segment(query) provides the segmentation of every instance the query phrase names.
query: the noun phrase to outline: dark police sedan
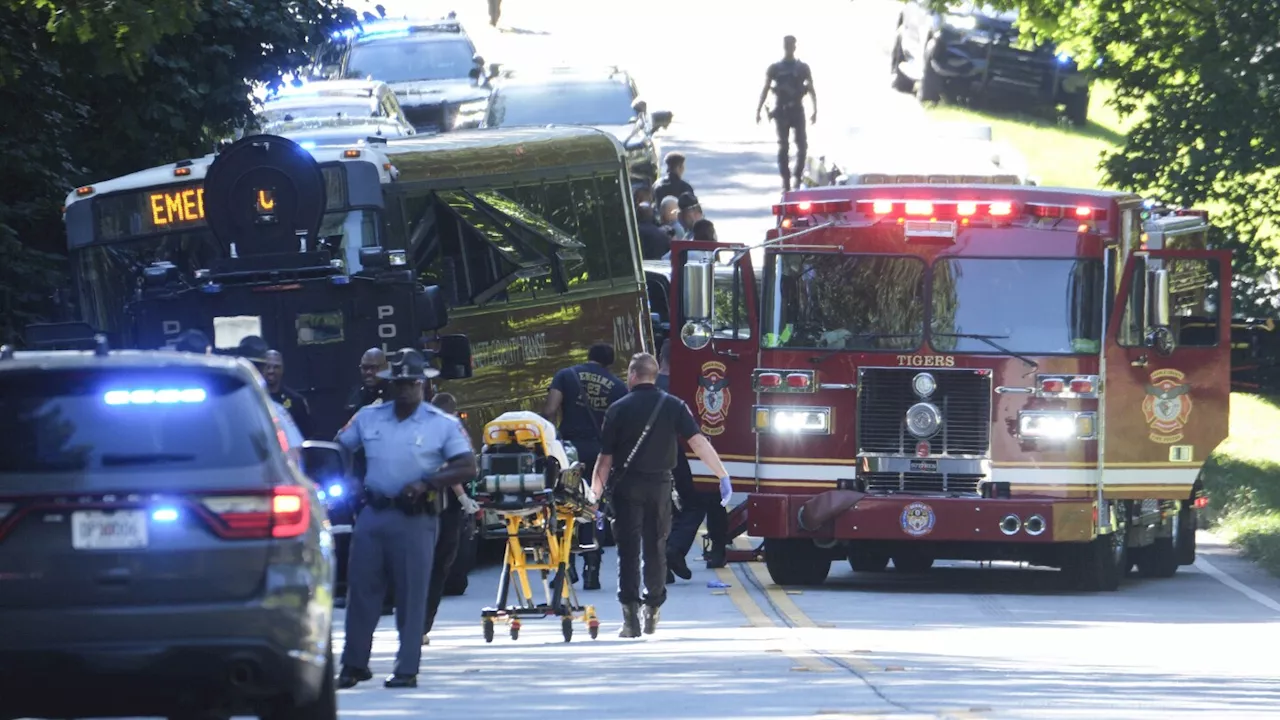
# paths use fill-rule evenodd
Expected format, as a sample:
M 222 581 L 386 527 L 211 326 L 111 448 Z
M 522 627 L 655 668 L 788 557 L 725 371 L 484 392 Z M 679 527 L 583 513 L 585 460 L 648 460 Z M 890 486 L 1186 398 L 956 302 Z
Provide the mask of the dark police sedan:
M 275 423 L 260 374 L 244 360 L 164 351 L 108 351 L 102 338 L 94 351 L 20 352 L 0 348 L 0 654 L 0 717 L 217 716 L 250 715 L 287 720 L 333 720 L 337 717 L 334 682 L 331 540 L 316 487 L 292 458 L 285 431 Z M 317 476 L 342 476 L 347 460 L 335 445 L 309 442 L 300 449 L 301 464 Z
M 1047 43 L 1027 50 L 1018 43 L 1017 13 L 997 10 L 987 5 L 969 2 L 959 3 L 943 14 L 933 11 L 926 3 L 913 0 L 906 3 L 899 16 L 891 60 L 894 87 L 903 92 L 914 90 L 921 102 L 936 102 L 943 96 L 1003 96 L 1025 104 L 1062 106 L 1068 121 L 1081 127 L 1087 122 L 1090 80 L 1071 57 Z

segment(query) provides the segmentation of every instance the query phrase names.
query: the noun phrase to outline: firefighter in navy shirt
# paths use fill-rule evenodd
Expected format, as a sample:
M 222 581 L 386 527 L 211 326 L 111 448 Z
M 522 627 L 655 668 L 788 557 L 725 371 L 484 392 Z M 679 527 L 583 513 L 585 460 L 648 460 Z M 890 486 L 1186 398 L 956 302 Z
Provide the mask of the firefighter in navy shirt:
M 558 413 L 560 420 L 558 428 L 561 439 L 572 443 L 578 452 L 580 461 L 584 464 L 584 478 L 590 477 L 599 454 L 604 414 L 612 404 L 624 396 L 627 392 L 625 384 L 608 369 L 615 361 L 614 347 L 605 343 L 597 343 L 588 350 L 588 362 L 560 370 L 552 380 L 542 413 L 547 420 L 555 422 Z M 595 549 L 584 552 L 583 589 L 588 590 L 600 589 L 599 573 L 602 552 L 597 545 Z M 581 522 L 578 526 L 578 546 L 590 546 L 597 541 L 595 525 Z
M 795 135 L 797 158 L 794 175 L 795 179 L 794 187 L 798 188 L 804 173 L 807 150 L 807 130 L 805 122 L 803 100 L 807 94 L 813 102 L 813 111 L 808 122 L 817 123 L 817 96 L 809 66 L 795 58 L 796 38 L 787 35 L 784 39 L 784 59 L 769 66 L 766 76 L 766 81 L 758 103 L 756 118 L 757 124 L 761 119 L 761 111 L 771 90 L 775 96 L 775 105 L 770 114 L 775 123 L 779 145 L 778 162 L 784 193 L 793 188 L 789 166 L 789 141 L 792 130 Z

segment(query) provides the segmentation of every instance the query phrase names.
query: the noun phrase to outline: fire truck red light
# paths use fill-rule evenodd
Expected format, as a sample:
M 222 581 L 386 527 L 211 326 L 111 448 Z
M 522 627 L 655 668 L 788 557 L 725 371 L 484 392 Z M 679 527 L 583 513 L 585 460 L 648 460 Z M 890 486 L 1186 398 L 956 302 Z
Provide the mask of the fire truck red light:
M 801 212 L 809 212 L 813 206 L 811 202 L 807 201 L 803 201 L 797 204 L 797 209 Z
M 1065 391 L 1065 383 L 1059 379 L 1044 380 L 1041 385 L 1042 391 L 1046 393 L 1059 393 Z
M 977 213 L 977 204 L 970 202 L 961 202 L 957 204 L 957 214 L 961 216 L 971 216 Z
M 989 213 L 993 216 L 1007 216 L 1012 214 L 1012 204 L 1009 202 L 992 202 L 989 207 Z
M 1084 233 L 1088 232 L 1090 228 L 1088 224 L 1083 223 L 1078 226 L 1078 233 Z
M 910 215 L 916 215 L 925 216 L 933 214 L 933 203 L 924 201 L 908 201 L 905 206 L 906 213 Z
M 1092 213 L 1092 208 L 1080 206 L 1075 208 L 1075 216 L 1080 219 L 1087 219 L 1091 217 Z
M 780 387 L 782 380 L 780 375 L 775 373 L 766 373 L 760 375 L 758 378 L 758 383 L 760 387 Z
M 786 377 L 788 387 L 796 388 L 804 388 L 809 386 L 809 378 L 807 375 L 799 374 L 791 374 Z
M 1070 391 L 1077 394 L 1087 394 L 1093 392 L 1093 384 L 1091 381 L 1084 379 L 1073 379 L 1070 384 Z
M 893 210 L 893 202 L 886 200 L 877 200 L 873 202 L 873 213 L 879 215 L 885 215 L 891 213 Z
M 1197 497 L 1194 502 L 1194 507 L 1199 508 L 1197 509 L 1207 507 L 1208 503 L 1208 497 Z

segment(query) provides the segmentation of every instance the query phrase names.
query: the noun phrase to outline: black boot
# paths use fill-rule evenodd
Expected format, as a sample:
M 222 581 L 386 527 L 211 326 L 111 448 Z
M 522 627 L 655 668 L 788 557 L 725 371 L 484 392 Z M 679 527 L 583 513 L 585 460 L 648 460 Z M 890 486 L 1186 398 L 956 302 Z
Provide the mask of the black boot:
M 572 556 L 567 564 L 569 584 L 573 585 L 578 583 L 579 579 L 578 573 L 576 567 L 576 557 Z
M 669 556 L 667 559 L 668 572 L 684 580 L 690 580 L 692 577 L 692 572 L 683 556 Z
M 640 613 L 639 603 L 627 604 L 622 606 L 623 621 L 621 629 L 619 633 L 619 638 L 637 638 L 641 636 Z
M 722 545 L 713 545 L 706 555 L 706 565 L 707 569 L 715 569 L 725 567 L 727 563 L 726 548 Z
M 660 618 L 660 609 L 657 607 L 645 605 L 643 615 L 643 633 L 649 635 L 654 634 Z
M 597 556 L 590 556 L 585 559 L 583 578 L 583 590 L 597 590 L 601 589 L 600 576 L 600 558 Z

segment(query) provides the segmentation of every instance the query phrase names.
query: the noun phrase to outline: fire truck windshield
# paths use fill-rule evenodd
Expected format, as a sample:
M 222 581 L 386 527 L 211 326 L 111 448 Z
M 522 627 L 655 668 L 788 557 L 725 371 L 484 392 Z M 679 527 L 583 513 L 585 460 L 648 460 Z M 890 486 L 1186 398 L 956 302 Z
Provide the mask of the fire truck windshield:
M 1101 336 L 1104 275 L 1101 260 L 1074 259 L 939 258 L 930 268 L 919 258 L 905 256 L 793 253 L 778 253 L 769 264 L 764 306 L 765 347 L 868 351 L 882 350 L 911 351 L 923 346 L 927 307 L 931 347 L 938 352 L 1022 354 L 1061 354 L 1097 352 Z
M 1021 353 L 1038 355 L 1098 352 L 1102 329 L 1103 269 L 1101 260 L 972 258 L 941 258 L 934 263 L 931 273 L 930 343 L 935 351 L 947 353 Z M 1002 350 L 998 350 L 982 336 L 994 339 Z
M 780 253 L 773 258 L 766 282 L 771 291 L 765 294 L 764 323 L 764 343 L 767 347 L 840 349 L 847 350 L 910 350 L 919 347 L 923 339 L 925 316 L 925 264 L 921 259 L 907 256 Z

